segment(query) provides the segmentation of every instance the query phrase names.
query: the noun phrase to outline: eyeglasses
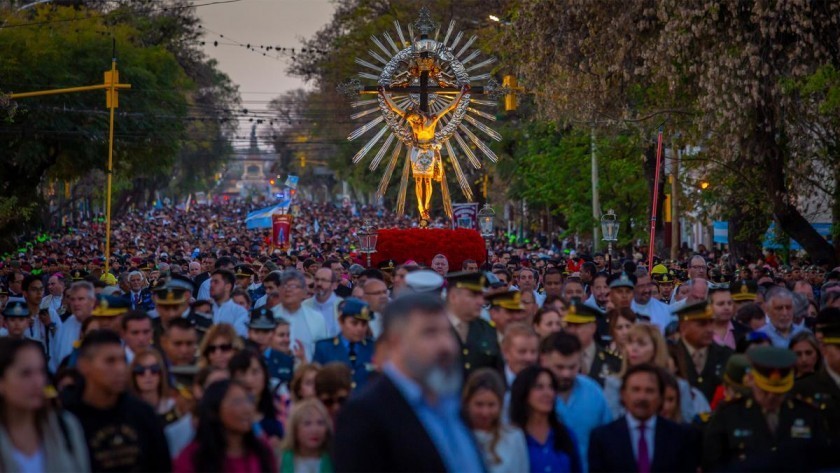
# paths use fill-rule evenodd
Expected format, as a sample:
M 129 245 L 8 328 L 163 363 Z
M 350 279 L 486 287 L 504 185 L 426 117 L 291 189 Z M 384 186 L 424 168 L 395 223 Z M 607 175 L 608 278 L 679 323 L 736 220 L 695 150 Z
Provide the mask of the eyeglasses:
M 315 284 L 309 284 L 311 285 L 307 285 L 308 290 L 309 289 L 313 289 L 315 288 Z
M 344 404 L 347 400 L 347 396 L 326 396 L 319 399 L 325 407 L 329 408 L 336 404 L 340 406 Z
M 233 349 L 233 345 L 229 343 L 225 343 L 227 344 L 209 345 L 206 349 L 206 353 L 210 354 L 219 351 L 226 353 Z
M 147 372 L 151 372 L 153 374 L 159 374 L 161 370 L 160 364 L 154 364 L 152 365 L 138 365 L 133 368 L 133 375 L 142 375 Z

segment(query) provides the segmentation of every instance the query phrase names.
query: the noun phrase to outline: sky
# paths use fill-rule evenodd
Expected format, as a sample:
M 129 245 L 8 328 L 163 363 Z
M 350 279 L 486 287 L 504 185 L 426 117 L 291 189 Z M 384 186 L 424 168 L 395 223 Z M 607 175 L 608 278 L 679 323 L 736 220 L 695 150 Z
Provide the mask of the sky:
M 299 78 L 287 76 L 285 71 L 289 62 L 289 54 L 267 53 L 281 59 L 266 57 L 236 44 L 250 44 L 259 51 L 258 45 L 291 48 L 300 48 L 302 39 L 311 37 L 331 20 L 335 8 L 330 0 L 241 0 L 233 3 L 209 5 L 198 8 L 197 12 L 205 30 L 205 53 L 218 61 L 220 69 L 228 75 L 234 83 L 238 84 L 244 108 L 251 110 L 265 110 L 267 102 L 285 92 L 307 86 Z M 251 124 L 246 121 L 240 123 L 239 136 L 248 136 Z M 246 146 L 247 142 L 235 141 L 237 147 Z M 220 45 L 214 46 L 214 41 L 218 41 Z

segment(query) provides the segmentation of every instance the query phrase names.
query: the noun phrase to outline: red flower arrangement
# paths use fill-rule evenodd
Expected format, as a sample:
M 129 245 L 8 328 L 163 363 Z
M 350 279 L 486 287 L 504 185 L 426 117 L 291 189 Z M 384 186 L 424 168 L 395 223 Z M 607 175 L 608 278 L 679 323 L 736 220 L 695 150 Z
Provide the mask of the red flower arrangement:
M 375 267 L 382 261 L 393 259 L 400 265 L 408 260 L 413 260 L 422 265 L 430 266 L 433 257 L 438 254 L 442 254 L 446 256 L 449 262 L 450 271 L 459 271 L 464 260 L 473 259 L 481 266 L 486 258 L 485 242 L 481 236 L 476 230 L 462 229 L 421 229 L 384 229 L 378 230 L 378 238 L 376 248 L 377 252 L 372 254 L 372 263 Z

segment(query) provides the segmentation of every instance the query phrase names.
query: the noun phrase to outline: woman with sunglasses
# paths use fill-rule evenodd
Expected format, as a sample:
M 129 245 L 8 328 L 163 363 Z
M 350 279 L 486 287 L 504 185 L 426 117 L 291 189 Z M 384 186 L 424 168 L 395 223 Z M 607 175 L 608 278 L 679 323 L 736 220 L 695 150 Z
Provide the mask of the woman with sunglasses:
M 284 434 L 283 426 L 278 418 L 273 396 L 270 390 L 270 381 L 267 366 L 264 358 L 250 349 L 246 349 L 237 353 L 231 358 L 228 367 L 232 379 L 242 384 L 253 398 L 257 409 L 257 416 L 255 420 L 259 430 L 267 437 L 271 446 L 278 449 Z
M 139 398 L 152 406 L 157 414 L 163 427 L 177 421 L 181 414 L 177 411 L 175 399 L 171 391 L 168 380 L 168 375 L 165 364 L 159 352 L 153 349 L 146 349 L 136 354 L 130 366 L 131 378 L 130 391 Z
M 200 356 L 198 362 L 199 369 L 209 365 L 220 369 L 227 369 L 228 364 L 235 353 L 243 349 L 244 345 L 242 340 L 236 333 L 233 327 L 228 324 L 216 324 L 211 327 L 204 336 L 199 347 Z

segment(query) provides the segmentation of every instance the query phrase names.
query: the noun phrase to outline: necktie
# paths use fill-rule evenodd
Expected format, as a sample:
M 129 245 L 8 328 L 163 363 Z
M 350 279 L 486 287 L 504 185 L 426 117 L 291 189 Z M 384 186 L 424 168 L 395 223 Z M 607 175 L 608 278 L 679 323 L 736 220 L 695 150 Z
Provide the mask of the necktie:
M 766 412 L 765 416 L 768 426 L 772 433 L 775 434 L 778 428 L 779 422 L 779 416 L 778 412 Z
M 139 305 L 140 303 L 140 296 L 139 294 L 135 294 L 134 299 L 134 303 L 135 307 Z
M 357 359 L 357 355 L 355 349 L 356 342 L 351 342 L 349 345 L 349 359 L 351 366 L 355 366 L 355 363 Z
M 637 446 L 637 464 L 639 473 L 650 473 L 650 461 L 648 447 L 645 434 L 645 422 L 641 422 L 638 428 L 639 430 L 639 438 Z

